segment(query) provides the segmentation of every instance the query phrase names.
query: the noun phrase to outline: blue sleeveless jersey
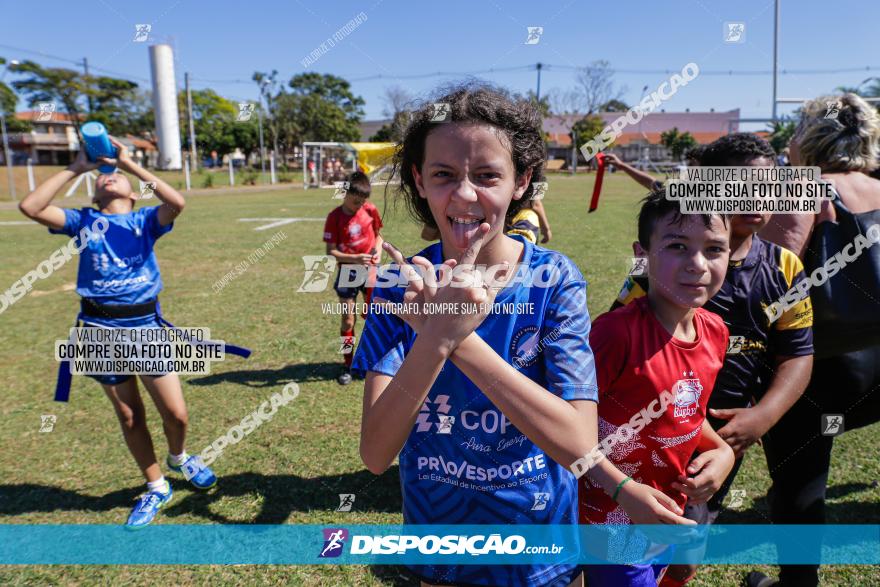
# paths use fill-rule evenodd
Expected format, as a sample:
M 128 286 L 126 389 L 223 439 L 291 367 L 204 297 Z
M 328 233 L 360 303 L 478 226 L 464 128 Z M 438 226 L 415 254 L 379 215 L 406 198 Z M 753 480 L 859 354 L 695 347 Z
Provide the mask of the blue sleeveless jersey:
M 447 361 L 429 392 L 399 457 L 404 521 L 409 524 L 577 524 L 577 481 L 566 465 L 557 463 L 523 435 L 451 361 Z M 565 256 L 522 240 L 525 248 L 517 277 L 498 294 L 495 308 L 475 332 L 504 359 L 542 387 L 565 400 L 598 400 L 593 354 L 589 346 L 590 317 L 587 310 L 586 283 L 578 268 Z M 411 569 L 428 582 L 488 585 L 565 585 L 577 574 L 577 566 L 536 564 L 503 566 L 418 566 Z M 368 317 L 353 363 L 353 371 L 362 374 L 371 371 L 394 376 L 415 340 L 415 332 L 394 315 L 375 313 Z M 398 286 L 378 290 L 374 295 L 400 303 L 405 288 Z M 440 242 L 419 253 L 436 265 L 443 262 Z

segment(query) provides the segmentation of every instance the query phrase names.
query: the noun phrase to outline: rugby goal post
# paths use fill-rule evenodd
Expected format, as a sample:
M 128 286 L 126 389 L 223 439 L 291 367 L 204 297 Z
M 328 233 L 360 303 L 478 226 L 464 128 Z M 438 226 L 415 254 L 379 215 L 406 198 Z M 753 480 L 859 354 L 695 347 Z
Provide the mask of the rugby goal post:
M 301 151 L 303 159 L 303 188 L 335 188 L 335 180 L 326 176 L 324 168 L 327 158 L 338 154 L 346 160 L 342 167 L 346 174 L 359 170 L 367 174 L 370 178 L 372 183 L 384 174 L 389 174 L 392 167 L 392 160 L 395 149 L 395 143 L 329 142 L 303 142 Z

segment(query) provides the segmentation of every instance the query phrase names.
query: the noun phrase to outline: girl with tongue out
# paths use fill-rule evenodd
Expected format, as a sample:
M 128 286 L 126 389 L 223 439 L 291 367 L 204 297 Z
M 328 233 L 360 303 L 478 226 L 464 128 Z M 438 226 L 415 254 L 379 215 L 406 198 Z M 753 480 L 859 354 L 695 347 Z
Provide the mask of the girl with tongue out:
M 470 85 L 454 89 L 414 113 L 394 161 L 401 178 L 401 194 L 416 222 L 439 230 L 441 240 L 409 259 L 389 243 L 385 248 L 409 284 L 375 290 L 374 301 L 387 307 L 368 316 L 351 371 L 365 376 L 360 452 L 368 470 L 381 475 L 398 456 L 406 524 L 547 524 L 549 532 L 577 525 L 577 483 L 568 467 L 597 444 L 596 375 L 588 337 L 590 328 L 585 281 L 575 264 L 562 254 L 504 234 L 505 220 L 511 218 L 533 194 L 533 184 L 542 180 L 545 150 L 539 115 L 529 103 L 512 100 L 491 87 Z M 540 563 L 501 566 L 457 565 L 420 565 L 410 567 L 425 584 L 536 585 L 568 585 L 581 579 L 576 564 L 549 556 Z M 502 313 L 501 308 L 535 308 L 532 314 Z M 541 275 L 540 279 L 521 279 L 522 275 Z

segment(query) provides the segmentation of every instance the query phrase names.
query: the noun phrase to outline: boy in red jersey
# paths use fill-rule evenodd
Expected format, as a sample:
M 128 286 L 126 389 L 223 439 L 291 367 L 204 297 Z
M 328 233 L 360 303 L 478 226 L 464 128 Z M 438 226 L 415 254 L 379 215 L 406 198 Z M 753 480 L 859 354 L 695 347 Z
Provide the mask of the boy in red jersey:
M 725 216 L 680 213 L 678 203 L 666 199 L 664 190 L 655 191 L 645 199 L 638 220 L 638 241 L 633 246 L 636 256 L 648 258 L 649 293 L 627 306 L 601 316 L 595 321 L 589 342 L 595 353 L 599 393 L 599 435 L 605 458 L 592 466 L 580 480 L 580 523 L 607 524 L 694 523 L 682 517 L 685 503 L 704 503 L 718 490 L 734 463 L 734 453 L 705 420 L 708 398 L 725 358 L 729 333 L 720 317 L 701 308 L 722 287 L 729 256 L 729 227 Z M 614 566 L 589 566 L 585 569 L 589 586 L 655 586 L 665 567 L 661 565 L 618 565 Z M 625 427 L 630 430 L 625 435 L 617 431 Z M 616 435 L 612 443 L 601 441 Z M 696 449 L 701 455 L 690 460 Z M 643 417 L 636 417 L 646 407 Z
M 365 306 L 369 304 L 372 290 L 368 285 L 380 260 L 383 240 L 379 232 L 383 225 L 377 208 L 367 200 L 371 193 L 371 186 L 367 175 L 359 171 L 349 175 L 345 180 L 348 184 L 342 205 L 329 212 L 325 225 L 323 238 L 328 256 L 332 255 L 340 266 L 334 287 L 344 308 L 340 330 L 345 369 L 337 380 L 340 385 L 348 385 L 352 379 L 350 372 L 354 348 L 355 302 L 359 291 L 363 292 Z M 360 283 L 359 275 L 364 275 L 345 266 L 347 265 L 365 265 L 369 268 L 367 283 Z

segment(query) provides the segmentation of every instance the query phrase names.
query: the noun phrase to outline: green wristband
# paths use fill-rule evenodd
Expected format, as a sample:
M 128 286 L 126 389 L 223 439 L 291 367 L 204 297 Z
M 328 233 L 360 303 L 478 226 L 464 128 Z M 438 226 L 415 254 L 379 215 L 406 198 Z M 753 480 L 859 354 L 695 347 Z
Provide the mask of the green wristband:
M 628 476 L 620 482 L 617 486 L 615 491 L 612 497 L 613 500 L 616 501 L 619 493 L 622 488 L 628 481 L 632 480 L 632 477 Z

